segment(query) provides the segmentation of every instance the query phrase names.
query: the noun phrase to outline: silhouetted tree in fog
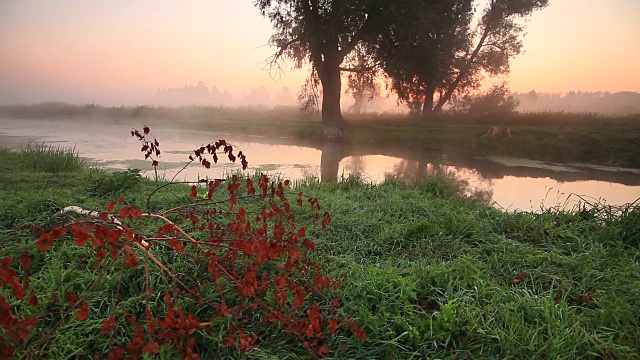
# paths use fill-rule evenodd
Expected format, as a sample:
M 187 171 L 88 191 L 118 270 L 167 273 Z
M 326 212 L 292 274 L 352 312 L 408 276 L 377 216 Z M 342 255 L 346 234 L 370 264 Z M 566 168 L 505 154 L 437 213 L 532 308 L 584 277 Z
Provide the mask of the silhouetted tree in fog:
M 327 0 L 255 0 L 255 4 L 263 16 L 267 16 L 273 24 L 276 32 L 272 36 L 270 42 L 278 48 L 271 60 L 272 69 L 279 69 L 281 60 L 287 59 L 292 60 L 297 68 L 308 62 L 312 65 L 322 87 L 322 120 L 324 137 L 332 139 L 342 137 L 343 119 L 340 107 L 341 89 L 341 66 L 346 56 L 354 50 L 358 44 L 373 41 L 380 30 L 385 28 L 386 12 L 395 1 L 389 0 L 353 0 L 349 1 Z
M 349 107 L 349 111 L 359 115 L 366 105 L 380 95 L 380 86 L 375 80 L 380 77 L 382 72 L 377 61 L 370 50 L 369 52 L 366 45 L 361 44 L 356 47 L 352 53 L 348 55 L 345 61 L 345 66 L 341 67 L 341 70 L 347 73 L 346 79 L 347 85 L 346 93 L 351 95 L 355 102 Z
M 511 59 L 521 52 L 524 27 L 517 21 L 548 5 L 548 0 L 489 0 L 476 25 L 472 26 L 476 7 L 473 0 L 435 0 L 431 1 L 415 1 L 393 13 L 398 18 L 394 21 L 386 41 L 381 41 L 378 56 L 391 80 L 392 88 L 398 95 L 400 100 L 408 103 L 412 111 L 426 113 L 440 111 L 455 94 L 460 94 L 478 88 L 485 74 L 496 75 L 508 73 Z
M 456 111 L 464 112 L 477 115 L 499 115 L 515 113 L 520 101 L 511 94 L 505 83 L 493 86 L 490 90 L 483 94 L 477 95 L 473 95 L 465 94 L 454 101 L 453 109 Z

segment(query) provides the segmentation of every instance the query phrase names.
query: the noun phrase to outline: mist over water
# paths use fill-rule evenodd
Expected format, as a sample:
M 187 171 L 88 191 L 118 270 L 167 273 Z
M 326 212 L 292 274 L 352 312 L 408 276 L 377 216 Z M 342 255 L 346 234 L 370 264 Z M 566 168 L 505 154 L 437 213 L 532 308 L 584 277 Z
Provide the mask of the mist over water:
M 488 157 L 480 158 L 461 155 L 455 152 L 410 152 L 401 148 L 372 149 L 360 146 L 350 146 L 348 151 L 339 146 L 319 147 L 288 138 L 271 138 L 230 133 L 216 133 L 178 129 L 159 126 L 151 129 L 160 142 L 162 153 L 160 158 L 159 173 L 162 178 L 171 179 L 184 167 L 190 154 L 196 147 L 221 139 L 231 142 L 245 153 L 249 162 L 248 175 L 260 172 L 295 180 L 314 176 L 325 181 L 335 181 L 353 174 L 359 174 L 366 182 L 379 183 L 390 177 L 399 177 L 411 183 L 433 173 L 442 174 L 469 183 L 468 192 L 491 199 L 497 207 L 512 210 L 537 210 L 554 206 L 573 207 L 579 200 L 600 201 L 613 205 L 620 205 L 640 199 L 640 170 L 575 164 L 555 164 L 547 162 L 501 157 Z M 146 176 L 154 177 L 153 169 L 140 151 L 141 144 L 130 136 L 131 126 L 106 124 L 95 121 L 23 120 L 0 119 L 0 146 L 17 148 L 29 141 L 45 142 L 75 148 L 90 166 L 118 170 L 141 168 Z M 196 180 L 200 178 L 219 178 L 240 170 L 240 165 L 223 159 L 209 171 L 195 163 L 177 175 L 177 180 Z

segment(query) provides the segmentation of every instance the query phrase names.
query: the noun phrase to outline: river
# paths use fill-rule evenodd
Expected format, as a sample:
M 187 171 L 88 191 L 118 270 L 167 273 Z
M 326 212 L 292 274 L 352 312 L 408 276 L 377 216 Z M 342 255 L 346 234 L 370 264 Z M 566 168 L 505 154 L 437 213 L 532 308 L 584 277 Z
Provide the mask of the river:
M 581 164 L 564 164 L 504 157 L 474 157 L 454 151 L 421 152 L 409 151 L 402 148 L 385 148 L 335 145 L 314 146 L 289 138 L 271 138 L 238 134 L 204 132 L 157 127 L 151 130 L 159 141 L 162 153 L 159 159 L 160 176 L 171 179 L 186 164 L 189 155 L 195 148 L 219 139 L 227 140 L 245 153 L 249 164 L 248 173 L 263 172 L 293 180 L 313 176 L 331 182 L 357 172 L 367 181 L 378 183 L 390 176 L 397 176 L 412 182 L 431 172 L 441 172 L 469 183 L 469 190 L 491 200 L 495 206 L 508 210 L 534 211 L 555 206 L 573 207 L 580 199 L 603 202 L 613 205 L 621 205 L 640 199 L 640 169 L 632 169 Z M 131 126 L 93 121 L 31 120 L 0 119 L 0 147 L 17 148 L 30 141 L 41 142 L 73 148 L 83 157 L 88 165 L 112 169 L 140 168 L 148 176 L 153 176 L 152 168 L 140 151 L 141 143 L 130 135 Z M 209 171 L 195 164 L 178 174 L 178 180 L 194 180 L 205 177 L 214 178 L 239 170 L 240 166 L 223 159 Z

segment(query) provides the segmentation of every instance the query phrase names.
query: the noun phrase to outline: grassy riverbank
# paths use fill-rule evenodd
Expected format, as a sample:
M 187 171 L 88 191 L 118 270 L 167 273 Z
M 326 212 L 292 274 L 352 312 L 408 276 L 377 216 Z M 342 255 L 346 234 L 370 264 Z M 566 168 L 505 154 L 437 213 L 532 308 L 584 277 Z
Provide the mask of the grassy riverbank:
M 289 190 L 315 196 L 333 218 L 327 234 L 310 234 L 317 243 L 311 258 L 322 266 L 328 276 L 339 280 L 344 313 L 358 321 L 367 334 L 366 341 L 338 336 L 329 338 L 330 358 L 385 359 L 434 358 L 586 358 L 629 359 L 640 358 L 640 264 L 640 210 L 637 204 L 618 209 L 601 205 L 572 212 L 549 210 L 543 213 L 507 213 L 460 195 L 460 184 L 435 174 L 413 186 L 391 180 L 377 186 L 369 186 L 352 177 L 336 184 L 321 184 L 313 180 L 303 181 Z M 16 246 L 36 240 L 28 229 L 36 225 L 49 226 L 54 220 L 53 214 L 69 204 L 89 209 L 104 209 L 121 194 L 126 203 L 143 207 L 155 184 L 130 172 L 109 173 L 66 165 L 71 152 L 31 149 L 20 154 L 0 149 L 0 257 L 12 256 Z M 90 295 L 90 320 L 80 321 L 74 317 L 60 327 L 38 354 L 42 358 L 87 358 L 108 347 L 108 341 L 122 341 L 99 333 L 106 318 L 117 277 L 106 278 Z M 63 276 L 67 275 L 66 286 L 82 288 L 97 275 L 91 264 L 73 267 L 87 258 L 86 248 L 79 248 L 63 237 L 53 249 L 35 259 L 30 281 L 43 292 L 58 291 Z M 305 358 L 304 352 L 286 345 L 287 337 L 275 328 L 255 349 L 244 352 L 221 346 L 203 332 L 198 347 L 204 358 L 220 357 L 247 358 Z M 158 212 L 189 200 L 187 187 L 157 196 L 151 205 Z M 143 296 L 132 290 L 141 288 L 140 279 L 126 274 L 122 286 L 131 297 L 123 300 L 122 307 L 135 308 Z M 37 313 L 38 309 L 12 308 L 20 316 Z M 32 343 L 43 333 L 36 331 L 26 339 Z M 11 300 L 6 286 L 0 292 Z M 43 318 L 38 323 L 45 326 L 50 319 Z M 162 350 L 170 359 L 171 349 Z M 156 247 L 155 251 L 174 251 Z
M 436 150 L 458 151 L 474 155 L 492 155 L 522 157 L 532 159 L 567 162 L 580 162 L 607 165 L 640 168 L 640 114 L 630 115 L 601 115 L 589 113 L 574 113 L 550 112 L 478 116 L 446 113 L 429 119 L 404 115 L 366 114 L 356 117 L 346 114 L 344 143 L 361 146 L 369 146 L 373 149 L 390 148 L 403 148 L 415 151 Z M 321 146 L 321 121 L 319 115 L 302 114 L 295 107 L 270 109 L 261 107 L 243 107 L 235 108 L 194 106 L 171 108 L 141 106 L 132 108 L 118 107 L 109 108 L 96 105 L 73 105 L 61 103 L 46 103 L 26 106 L 0 106 L 0 116 L 19 119 L 67 119 L 85 122 L 89 119 L 103 122 L 132 123 L 136 126 L 145 123 L 155 129 L 158 125 L 221 132 L 295 138 Z M 512 131 L 513 138 L 498 140 L 482 136 L 493 126 L 509 127 Z

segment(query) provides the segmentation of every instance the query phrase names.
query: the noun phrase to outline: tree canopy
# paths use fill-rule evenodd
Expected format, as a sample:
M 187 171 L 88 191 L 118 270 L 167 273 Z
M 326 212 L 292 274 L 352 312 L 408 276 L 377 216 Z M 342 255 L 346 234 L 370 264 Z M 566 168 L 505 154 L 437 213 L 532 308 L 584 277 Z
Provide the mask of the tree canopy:
M 269 42 L 278 49 L 271 59 L 271 69 L 281 69 L 281 60 L 291 60 L 298 69 L 308 62 L 312 65 L 322 86 L 322 118 L 324 135 L 328 138 L 339 138 L 342 133 L 343 120 L 340 108 L 341 86 L 341 66 L 346 56 L 350 54 L 359 43 L 367 43 L 376 38 L 376 33 L 382 24 L 385 12 L 393 1 L 387 0 L 334 0 L 256 0 L 255 4 L 263 16 L 267 16 L 274 25 L 275 31 Z
M 324 137 L 337 138 L 342 136 L 343 119 L 340 107 L 342 72 L 349 71 L 347 89 L 354 97 L 358 110 L 374 88 L 373 83 L 376 73 L 382 69 L 389 76 L 391 89 L 415 111 L 429 112 L 438 111 L 455 95 L 479 87 L 484 74 L 494 75 L 508 73 L 510 59 L 521 52 L 522 45 L 521 36 L 524 29 L 516 20 L 548 5 L 548 0 L 490 0 L 480 15 L 476 16 L 476 5 L 473 0 L 255 0 L 254 4 L 262 14 L 270 19 L 275 30 L 269 42 L 278 49 L 270 59 L 270 70 L 281 71 L 285 60 L 292 61 L 296 69 L 310 63 L 312 68 L 309 79 L 300 97 L 307 106 L 318 106 L 320 95 L 316 96 L 321 85 L 321 108 Z
M 394 12 L 396 16 L 388 37 L 380 43 L 379 56 L 382 60 L 384 69 L 391 79 L 391 87 L 398 95 L 400 100 L 407 103 L 413 111 L 426 113 L 440 111 L 447 102 L 456 94 L 463 94 L 467 91 L 477 89 L 485 75 L 491 76 L 508 73 L 510 68 L 510 60 L 521 52 L 524 27 L 518 20 L 529 16 L 535 11 L 548 6 L 548 0 L 490 0 L 480 14 L 476 15 L 477 4 L 472 0 L 436 0 L 423 2 L 414 2 L 409 8 Z

